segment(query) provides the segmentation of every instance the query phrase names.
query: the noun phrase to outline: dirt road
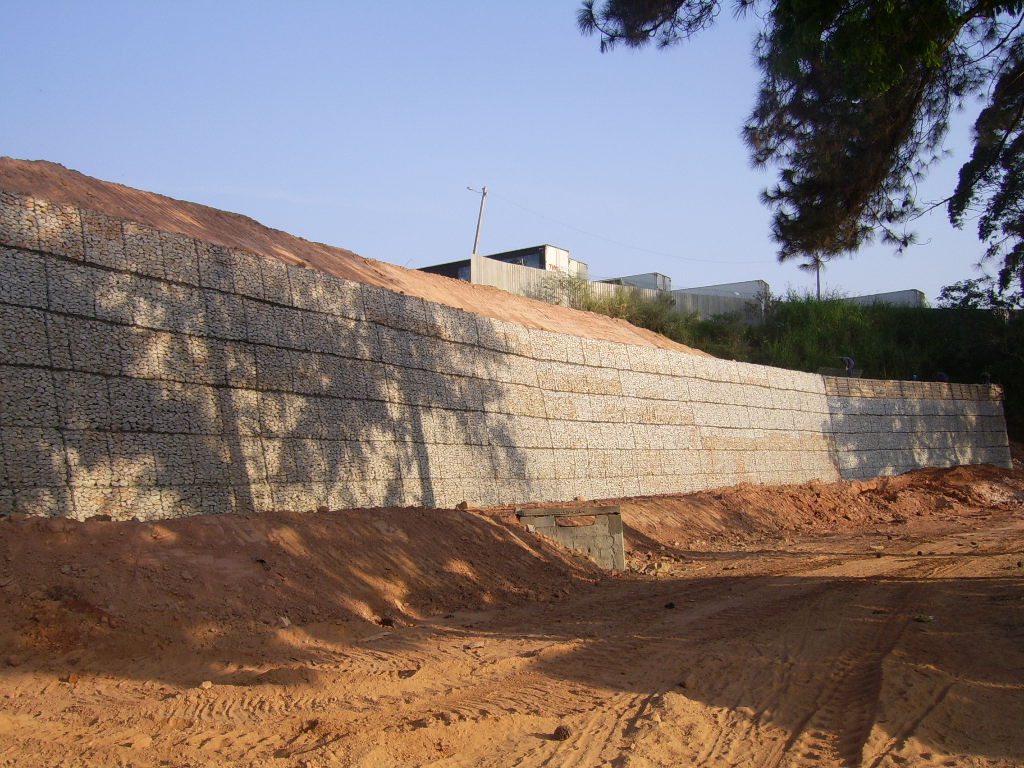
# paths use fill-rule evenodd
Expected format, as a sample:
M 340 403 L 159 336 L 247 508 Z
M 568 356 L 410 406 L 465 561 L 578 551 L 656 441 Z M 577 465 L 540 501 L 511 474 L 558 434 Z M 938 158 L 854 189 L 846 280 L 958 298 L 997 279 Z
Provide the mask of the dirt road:
M 1019 472 L 953 470 L 874 484 L 745 489 L 654 500 L 624 500 L 631 572 L 607 575 L 514 528 L 503 510 L 482 514 L 410 510 L 141 524 L 19 521 L 1 523 L 4 663 L 0 670 L 0 766 L 615 766 L 1022 766 L 1024 753 L 1024 478 Z M 436 578 L 405 559 L 417 551 Z M 341 529 L 357 547 L 338 549 Z M 788 498 L 784 510 L 764 511 Z

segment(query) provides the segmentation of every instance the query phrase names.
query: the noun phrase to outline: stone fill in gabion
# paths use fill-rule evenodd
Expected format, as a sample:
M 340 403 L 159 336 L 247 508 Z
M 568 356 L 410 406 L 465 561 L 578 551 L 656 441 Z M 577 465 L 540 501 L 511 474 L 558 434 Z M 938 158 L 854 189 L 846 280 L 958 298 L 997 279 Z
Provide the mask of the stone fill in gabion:
M 925 466 L 1010 462 L 998 387 L 839 380 L 798 372 L 534 330 L 97 213 L 0 190 L 0 512 L 149 519 L 208 513 L 394 505 L 483 505 L 680 492 L 741 483 L 782 483 L 867 477 Z

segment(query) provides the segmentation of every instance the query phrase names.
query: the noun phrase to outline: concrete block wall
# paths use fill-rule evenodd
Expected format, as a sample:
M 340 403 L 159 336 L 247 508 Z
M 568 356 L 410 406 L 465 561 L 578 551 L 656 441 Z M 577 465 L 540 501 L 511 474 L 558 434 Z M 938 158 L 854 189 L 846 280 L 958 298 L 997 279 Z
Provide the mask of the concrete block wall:
M 567 548 L 584 554 L 603 568 L 625 570 L 625 556 L 624 539 L 620 508 L 616 506 L 591 507 L 587 506 L 577 506 L 570 508 L 540 508 L 525 510 L 517 510 L 516 514 L 522 524 L 530 531 L 537 532 L 555 540 Z
M 69 206 L 0 190 L 0 512 L 150 518 L 206 513 L 396 505 L 492 504 L 686 491 L 743 482 L 781 483 L 840 477 L 833 431 L 840 405 L 815 375 L 533 330 L 423 300 Z M 1001 413 L 986 412 L 982 427 L 995 433 L 989 454 L 997 459 Z M 861 441 L 849 449 L 878 464 L 869 453 L 890 450 Z M 915 429 L 942 415 L 921 413 Z M 980 436 L 954 431 L 954 442 Z

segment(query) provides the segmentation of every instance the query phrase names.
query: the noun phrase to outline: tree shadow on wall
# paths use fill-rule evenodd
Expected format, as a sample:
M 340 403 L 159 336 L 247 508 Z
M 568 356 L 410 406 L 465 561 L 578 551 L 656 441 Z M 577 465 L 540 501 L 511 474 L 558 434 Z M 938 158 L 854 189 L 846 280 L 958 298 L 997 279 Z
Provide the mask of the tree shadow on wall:
M 1004 423 L 997 400 L 919 399 L 841 398 L 829 396 L 830 418 L 835 454 L 834 461 L 843 480 L 865 479 L 897 474 L 924 467 L 947 467 L 969 464 L 993 464 L 1006 467 L 1009 455 Z
M 79 516 L 108 514 L 115 519 L 173 517 L 203 513 L 405 505 L 493 504 L 530 497 L 529 452 L 517 445 L 508 370 L 516 369 L 515 379 L 536 387 L 536 374 L 529 357 L 507 357 L 504 324 L 409 296 L 162 233 L 132 225 L 132 238 L 125 237 L 123 269 L 58 257 L 46 259 L 48 311 L 43 314 L 54 373 L 49 429 L 27 435 L 37 472 L 20 492 L 27 511 Z M 172 279 L 190 275 L 190 269 L 170 270 L 171 257 L 191 266 L 201 287 Z M 162 257 L 151 265 L 152 254 L 131 248 L 156 247 Z
M 529 386 L 530 357 L 502 358 L 509 343 L 500 325 L 409 297 L 349 283 L 134 226 L 131 243 L 155 242 L 155 251 L 134 249 L 121 228 L 121 263 L 55 258 L 42 271 L 44 304 L 17 305 L 22 323 L 42 327 L 49 354 L 19 362 L 34 420 L 13 424 L 20 441 L 6 446 L 5 454 L 33 467 L 16 489 L 32 511 L 156 518 L 216 512 L 380 505 L 505 501 L 502 495 L 529 491 L 531 458 L 515 431 L 513 384 Z M 217 620 L 289 609 L 299 629 L 268 634 L 255 659 L 264 667 L 327 661 L 342 652 L 327 642 L 330 619 L 369 621 L 388 613 L 401 623 L 404 609 L 429 610 L 499 601 L 548 597 L 507 579 L 497 591 L 495 565 L 507 557 L 516 575 L 575 585 L 588 578 L 586 568 L 573 571 L 542 545 L 479 518 L 433 511 L 325 516 L 302 530 L 287 517 L 111 524 L 108 537 L 79 538 L 72 523 L 33 520 L 43 537 L 33 553 L 28 537 L 8 539 L 4 577 L 34 571 L 44 594 L 19 596 L 4 609 L 23 612 L 35 653 L 29 664 L 51 671 L 75 654 L 123 641 L 138 654 L 138 629 L 165 613 L 176 619 L 143 657 L 183 650 L 194 657 L 188 665 L 157 670 L 131 654 L 90 657 L 89 670 L 195 686 L 198 675 L 227 675 L 218 664 L 253 647 L 251 628 L 240 621 L 218 633 Z M 554 625 L 543 620 L 495 627 L 494 634 L 568 643 L 587 638 L 580 648 L 538 660 L 544 675 L 644 697 L 665 693 L 687 669 L 704 669 L 687 694 L 720 707 L 758 706 L 790 682 L 783 654 L 794 653 L 780 633 L 773 607 L 827 597 L 830 581 L 779 577 L 765 581 L 754 599 L 692 621 L 663 607 L 673 592 L 693 589 L 693 582 L 665 583 L 644 603 L 632 593 L 568 624 Z M 851 666 L 865 677 L 837 678 L 836 687 L 864 682 L 868 704 L 878 669 L 873 654 L 888 647 L 895 624 L 871 612 L 899 604 L 913 584 L 893 580 L 880 587 L 866 580 L 850 592 L 858 609 L 829 630 L 851 638 L 839 658 L 812 643 L 796 648 L 798 672 L 811 678 L 868 656 L 874 666 Z M 991 599 L 1014 588 L 1013 580 L 944 580 L 932 585 L 963 601 Z M 972 710 L 980 721 L 987 706 L 1013 705 L 991 681 L 980 677 L 967 684 Z M 793 731 L 806 715 L 796 686 L 793 695 L 772 705 L 770 719 Z M 87 544 L 108 553 L 115 580 L 79 567 L 75 558 Z M 850 737 L 843 750 L 850 762 L 864 742 L 863 725 L 835 722 L 821 729 Z M 186 522 L 237 551 L 231 558 L 199 550 Z M 609 660 L 631 655 L 638 659 L 636 676 L 609 676 Z M 119 612 L 117 594 L 151 599 L 150 609 Z M 451 539 L 428 560 L 421 544 L 426 536 Z M 709 588 L 727 591 L 742 580 L 717 579 Z M 957 630 L 965 648 L 976 638 L 963 627 Z M 758 673 L 751 678 L 730 674 L 748 666 Z M 220 603 L 198 599 L 223 589 Z M 991 635 L 1007 640 L 1018 624 Z M 506 381 L 513 366 L 523 381 Z M 62 631 L 39 634 L 33 624 Z M 433 528 L 416 518 L 434 515 Z
M 521 390 L 537 386 L 536 370 L 522 340 L 502 323 L 422 300 L 83 211 L 81 229 L 101 231 L 101 239 L 82 248 L 83 258 L 19 251 L 22 266 L 35 268 L 37 300 L 16 306 L 18 323 L 36 323 L 36 357 L 23 362 L 33 420 L 6 454 L 23 456 L 32 469 L 14 483 L 17 510 L 60 517 L 160 520 L 205 514 L 400 506 L 495 504 L 531 497 L 537 478 L 516 424 Z M 403 610 L 376 604 L 385 584 L 405 600 L 434 580 L 415 554 L 415 537 L 407 537 L 384 557 L 347 544 L 342 526 L 327 575 L 291 593 L 296 601 L 323 592 L 339 605 L 351 594 L 365 594 L 362 608 L 336 608 L 350 619 Z M 435 564 L 458 602 L 477 601 L 489 590 L 450 553 Z M 91 595 L 92 587 L 55 576 L 46 594 L 62 607 L 67 597 L 95 607 L 108 603 Z M 182 584 L 167 578 L 167 589 L 184 600 L 204 581 L 196 572 L 220 573 L 214 557 L 181 568 L 196 578 Z M 324 547 L 323 540 L 285 532 L 279 546 L 310 558 Z M 48 543 L 54 559 L 73 560 L 74 537 L 59 531 Z M 256 579 L 265 579 L 274 559 L 260 552 L 243 565 Z M 182 647 L 194 647 L 199 617 L 182 620 Z M 476 536 L 501 543 L 493 528 L 476 525 Z M 253 597 L 242 592 L 228 601 L 243 609 Z M 132 555 L 133 569 L 142 557 L 156 567 L 158 553 Z M 508 584 L 509 595 L 537 596 L 528 589 Z M 349 533 L 370 524 L 350 515 Z
M 502 323 L 411 297 L 74 209 L 64 210 L 78 228 L 102 234 L 76 257 L 23 250 L 15 252 L 28 288 L 3 307 L 4 338 L 22 338 L 17 377 L 5 377 L 5 390 L 24 406 L 23 418 L 4 412 L 5 456 L 19 458 L 18 476 L 11 478 L 14 510 L 60 517 L 156 520 L 206 514 L 396 506 L 492 504 L 529 497 L 533 490 L 528 449 L 521 448 L 514 416 L 522 410 L 511 387 L 537 387 L 536 371 L 524 349 L 522 337 L 513 341 Z M 338 578 L 374 595 L 381 583 L 364 583 L 358 554 L 350 549 L 337 557 Z M 387 567 L 389 578 L 410 593 L 425 575 L 409 552 Z M 472 596 L 481 591 L 471 580 L 457 591 Z

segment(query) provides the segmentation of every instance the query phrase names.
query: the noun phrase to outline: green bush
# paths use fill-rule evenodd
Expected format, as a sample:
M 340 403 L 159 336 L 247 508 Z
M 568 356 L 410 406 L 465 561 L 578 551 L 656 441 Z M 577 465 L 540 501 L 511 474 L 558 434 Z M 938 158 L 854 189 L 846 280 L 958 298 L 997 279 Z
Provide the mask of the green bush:
M 719 357 L 811 372 L 826 368 L 843 369 L 842 356 L 852 357 L 864 378 L 935 380 L 941 371 L 954 382 L 979 383 L 985 373 L 1004 387 L 1008 426 L 1013 437 L 1024 437 L 1024 313 L 1004 310 L 904 307 L 852 304 L 835 295 L 818 299 L 794 294 L 768 302 L 763 325 L 747 326 L 738 314 L 723 315 L 707 320 L 675 310 L 668 295 L 652 301 L 625 287 L 610 297 L 597 297 L 581 283 L 572 285 L 572 306 L 623 319 Z
M 841 367 L 840 356 L 853 357 L 864 378 L 935 380 L 941 371 L 954 382 L 979 383 L 987 372 L 993 382 L 1003 384 L 1008 427 L 1014 436 L 1024 436 L 1024 393 L 1020 384 L 1024 379 L 1024 313 L 975 309 L 941 309 L 850 304 L 834 297 L 817 301 L 812 298 L 790 296 L 770 307 L 764 327 L 760 329 L 749 361 L 804 371 L 816 371 L 824 367 Z

